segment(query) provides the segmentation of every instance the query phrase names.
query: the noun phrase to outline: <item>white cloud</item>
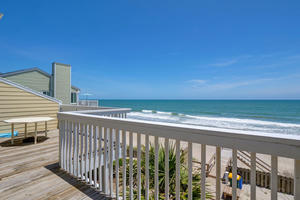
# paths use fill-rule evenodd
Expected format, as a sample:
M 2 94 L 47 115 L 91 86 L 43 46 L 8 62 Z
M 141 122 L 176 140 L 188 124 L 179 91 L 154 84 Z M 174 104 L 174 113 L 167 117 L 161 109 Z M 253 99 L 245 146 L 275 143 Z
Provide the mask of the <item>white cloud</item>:
M 290 75 L 278 77 L 268 78 L 262 78 L 250 80 L 240 81 L 225 82 L 213 83 L 211 81 L 201 80 L 189 80 L 190 86 L 191 87 L 198 90 L 198 89 L 202 91 L 224 91 L 247 86 L 263 84 L 265 83 L 277 81 L 284 81 L 297 78 L 300 78 L 300 74 L 294 74 Z
M 238 59 L 234 59 L 230 60 L 222 62 L 211 64 L 211 66 L 221 67 L 228 66 L 232 65 L 238 62 Z
M 266 79 L 258 79 L 246 81 L 230 82 L 220 83 L 208 85 L 206 86 L 210 89 L 217 90 L 222 90 L 231 89 L 239 87 L 251 85 L 258 84 L 269 81 L 273 81 L 275 79 L 268 78 L 264 78 Z
M 205 80 L 199 79 L 195 79 L 193 80 L 188 80 L 187 83 L 191 84 L 192 87 L 197 88 L 201 87 L 205 85 L 207 81 Z
M 276 79 L 267 78 L 263 78 L 265 79 L 259 79 L 243 81 L 229 82 L 215 83 L 211 83 L 205 80 L 198 79 L 186 81 L 189 83 L 190 83 L 193 88 L 199 88 L 213 90 L 222 90 L 233 89 L 239 87 L 251 85 L 262 83 L 268 81 L 272 81 Z
M 241 62 L 253 57 L 252 55 L 242 55 L 244 56 L 239 56 L 234 58 L 225 60 L 223 61 L 210 64 L 210 66 L 221 67 L 229 66 L 235 64 L 239 62 Z
M 198 84 L 202 84 L 206 83 L 206 80 L 196 79 L 192 80 L 190 80 L 187 82 Z

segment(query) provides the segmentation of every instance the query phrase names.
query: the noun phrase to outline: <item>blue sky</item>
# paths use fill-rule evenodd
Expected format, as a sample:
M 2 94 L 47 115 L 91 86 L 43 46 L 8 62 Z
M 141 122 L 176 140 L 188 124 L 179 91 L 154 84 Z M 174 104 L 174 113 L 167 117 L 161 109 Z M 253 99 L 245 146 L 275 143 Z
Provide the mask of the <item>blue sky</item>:
M 300 99 L 300 1 L 150 1 L 52 1 L 11 1 L 2 0 L 0 4 L 0 13 L 5 14 L 0 21 L 0 72 L 4 72 L 33 67 L 38 67 L 51 73 L 51 63 L 55 61 L 72 65 L 72 84 L 81 88 L 83 93 L 88 92 L 94 94 L 94 97 L 106 99 L 205 99 L 271 99 Z

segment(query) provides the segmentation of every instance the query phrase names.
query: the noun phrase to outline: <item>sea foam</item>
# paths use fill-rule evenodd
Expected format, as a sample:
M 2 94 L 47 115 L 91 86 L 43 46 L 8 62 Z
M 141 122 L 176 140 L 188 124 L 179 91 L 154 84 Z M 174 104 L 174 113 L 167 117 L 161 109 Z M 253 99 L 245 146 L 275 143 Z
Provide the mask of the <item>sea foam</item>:
M 167 122 L 171 123 L 197 125 L 200 126 L 222 128 L 232 130 L 244 130 L 264 132 L 274 133 L 289 134 L 295 134 L 300 135 L 300 124 L 286 123 L 260 120 L 252 119 L 232 118 L 207 116 L 185 115 L 181 113 L 176 113 L 159 111 L 149 110 L 143 110 L 140 112 L 132 112 L 128 114 L 129 118 L 145 120 Z

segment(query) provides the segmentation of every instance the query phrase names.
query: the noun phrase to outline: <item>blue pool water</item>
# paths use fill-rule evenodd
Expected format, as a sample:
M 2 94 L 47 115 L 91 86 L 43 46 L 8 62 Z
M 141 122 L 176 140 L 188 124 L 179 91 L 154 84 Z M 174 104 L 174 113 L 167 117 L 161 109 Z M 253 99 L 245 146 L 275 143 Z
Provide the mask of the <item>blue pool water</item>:
M 300 135 L 300 100 L 99 100 L 99 106 L 123 107 L 132 108 L 133 112 L 128 114 L 128 118 L 147 120 L 167 122 L 185 124 L 189 124 L 228 129 L 240 130 L 259 131 L 272 133 L 291 134 L 295 134 Z

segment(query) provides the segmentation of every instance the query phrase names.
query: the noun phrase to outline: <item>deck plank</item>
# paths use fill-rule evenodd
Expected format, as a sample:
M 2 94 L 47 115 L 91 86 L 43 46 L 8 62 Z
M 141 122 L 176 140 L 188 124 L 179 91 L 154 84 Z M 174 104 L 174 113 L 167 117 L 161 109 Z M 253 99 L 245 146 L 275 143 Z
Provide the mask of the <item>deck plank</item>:
M 32 144 L 23 144 L 20 142 L 16 142 L 15 145 L 11 145 L 9 139 L 0 138 L 0 142 L 0 192 L 1 194 L 0 199 L 10 199 L 17 200 L 30 199 L 34 200 L 49 199 L 49 200 L 58 199 L 110 199 L 99 193 L 99 192 L 60 169 L 58 165 L 58 130 L 54 131 L 48 132 L 48 139 L 40 135 L 41 139 L 36 145 Z

